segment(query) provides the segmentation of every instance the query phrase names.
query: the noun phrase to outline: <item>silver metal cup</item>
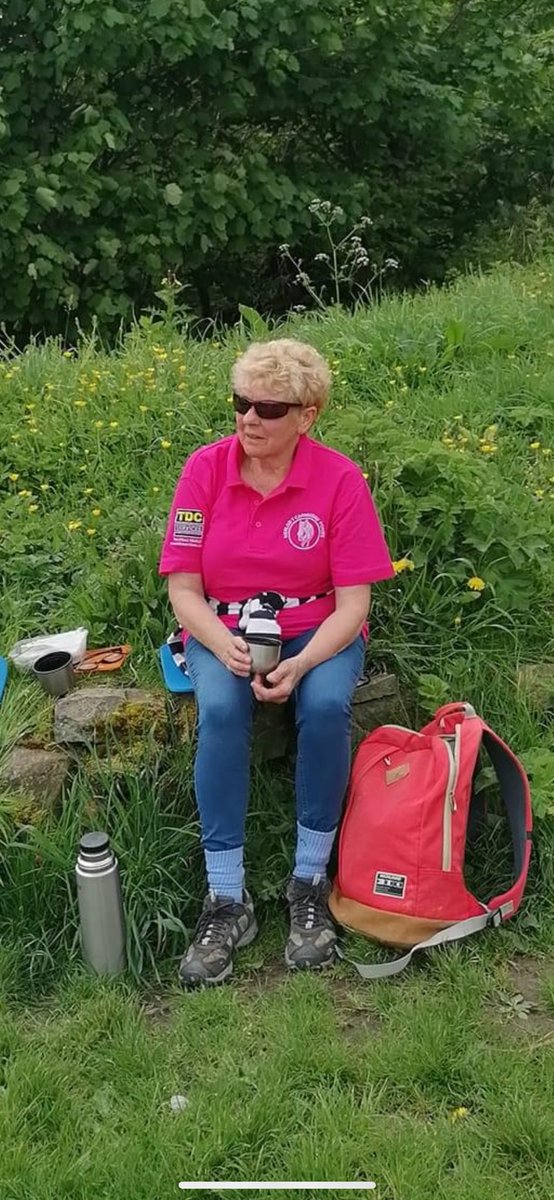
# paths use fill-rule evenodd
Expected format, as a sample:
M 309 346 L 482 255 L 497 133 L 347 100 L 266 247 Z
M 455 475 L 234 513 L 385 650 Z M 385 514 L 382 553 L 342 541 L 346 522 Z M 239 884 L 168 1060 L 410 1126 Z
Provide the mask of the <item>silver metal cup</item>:
M 251 658 L 251 670 L 253 674 L 258 674 L 265 675 L 270 672 L 276 667 L 280 660 L 281 652 L 281 644 L 280 640 L 262 640 L 260 636 L 260 640 L 254 640 L 246 638 L 249 647 Z
M 44 691 L 53 696 L 59 697 L 65 695 L 75 686 L 76 678 L 71 653 L 64 651 L 55 651 L 42 656 L 33 663 L 33 672 Z

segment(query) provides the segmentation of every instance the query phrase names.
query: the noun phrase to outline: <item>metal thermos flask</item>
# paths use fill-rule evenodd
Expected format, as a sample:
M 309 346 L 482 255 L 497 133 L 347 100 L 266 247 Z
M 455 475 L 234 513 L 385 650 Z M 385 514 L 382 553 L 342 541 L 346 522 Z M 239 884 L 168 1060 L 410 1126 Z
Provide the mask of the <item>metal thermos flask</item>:
M 76 873 L 82 949 L 85 960 L 98 974 L 118 974 L 126 969 L 125 936 L 125 925 L 118 862 L 110 847 L 108 835 L 101 831 L 84 834 L 80 841 L 80 849 L 76 866 Z

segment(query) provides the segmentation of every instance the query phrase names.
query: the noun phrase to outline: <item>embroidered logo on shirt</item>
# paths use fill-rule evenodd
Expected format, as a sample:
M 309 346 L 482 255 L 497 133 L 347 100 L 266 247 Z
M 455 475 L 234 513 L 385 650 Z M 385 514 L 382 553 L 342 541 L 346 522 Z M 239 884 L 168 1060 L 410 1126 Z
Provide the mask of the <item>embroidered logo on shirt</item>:
M 325 535 L 325 531 L 323 523 L 319 517 L 312 513 L 302 513 L 294 516 L 284 525 L 283 535 L 295 549 L 308 550 L 314 548 Z
M 204 528 L 204 514 L 199 510 L 192 510 L 178 509 L 175 514 L 173 530 L 173 541 L 180 544 L 197 545 L 201 544 Z

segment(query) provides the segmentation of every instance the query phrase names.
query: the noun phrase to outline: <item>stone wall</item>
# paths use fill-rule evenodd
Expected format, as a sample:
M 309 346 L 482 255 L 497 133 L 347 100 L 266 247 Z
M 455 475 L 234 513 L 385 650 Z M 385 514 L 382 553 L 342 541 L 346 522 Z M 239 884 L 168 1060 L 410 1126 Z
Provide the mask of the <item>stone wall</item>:
M 166 745 L 175 739 L 193 739 L 196 720 L 196 708 L 193 695 L 180 696 L 160 691 L 102 685 L 80 686 L 54 704 L 51 744 L 39 745 L 30 738 L 12 748 L 5 759 L 0 777 L 0 786 L 3 791 L 19 795 L 44 808 L 55 804 L 75 765 L 92 749 L 99 755 L 118 744 L 123 751 L 148 739 L 160 745 Z M 406 723 L 407 719 L 395 675 L 381 673 L 365 681 L 356 689 L 353 702 L 353 744 L 357 744 L 368 731 L 384 723 Z M 257 705 L 255 713 L 253 752 L 255 760 L 272 760 L 294 753 L 295 737 L 292 705 L 268 705 Z

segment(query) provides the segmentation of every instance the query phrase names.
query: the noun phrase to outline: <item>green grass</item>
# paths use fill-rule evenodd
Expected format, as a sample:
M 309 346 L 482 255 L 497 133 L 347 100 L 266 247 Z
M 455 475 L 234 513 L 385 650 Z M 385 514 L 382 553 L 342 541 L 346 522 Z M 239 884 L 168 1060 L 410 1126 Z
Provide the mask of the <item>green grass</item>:
M 142 998 L 124 984 L 100 985 L 75 972 L 64 979 L 49 1006 L 7 1012 L 0 1024 L 4 1089 L 0 1103 L 1 1195 L 25 1200 L 132 1196 L 140 1200 L 176 1195 L 180 1179 L 375 1179 L 381 1200 L 428 1200 L 429 1195 L 462 1200 L 496 1200 L 515 1193 L 546 1200 L 554 1183 L 554 1121 L 548 1100 L 554 1085 L 553 1042 L 516 1028 L 493 1008 L 504 970 L 474 952 L 446 951 L 404 982 L 367 988 L 348 979 L 262 977 L 242 966 L 236 985 L 212 993 L 183 996 L 166 987 L 162 1002 Z M 176 1115 L 169 1108 L 171 1095 L 186 1095 L 189 1107 Z
M 326 978 L 286 977 L 281 960 L 286 923 L 281 894 L 292 860 L 294 813 L 291 763 L 254 768 L 247 845 L 248 880 L 257 902 L 263 935 L 239 958 L 236 984 L 211 995 L 182 996 L 174 986 L 175 968 L 204 888 L 189 744 L 160 746 L 151 737 L 81 765 L 59 810 L 51 814 L 18 796 L 0 798 L 0 1195 L 10 1200 L 169 1198 L 182 1178 L 376 1179 L 380 1199 L 500 1200 L 513 1193 L 546 1200 L 554 1191 L 553 1053 L 554 1003 L 549 976 L 554 908 L 554 733 L 551 711 L 517 684 L 520 664 L 554 658 L 552 615 L 554 611 L 554 356 L 552 268 L 547 263 L 461 280 L 450 290 L 388 300 L 375 310 L 292 318 L 286 329 L 317 344 L 333 365 L 334 398 L 318 429 L 322 438 L 356 458 L 371 481 L 395 559 L 407 556 L 415 566 L 375 589 L 370 656 L 397 671 L 419 722 L 446 696 L 468 699 L 533 767 L 537 833 L 527 896 L 520 915 L 500 932 L 430 956 L 397 980 L 370 986 L 359 983 L 346 962 Z M 4 354 L 0 375 L 4 435 L 0 449 L 1 653 L 23 636 L 86 624 L 91 646 L 130 640 L 134 651 L 119 681 L 159 686 L 155 651 L 171 624 L 156 566 L 165 519 L 181 462 L 193 448 L 231 430 L 228 371 L 248 339 L 242 328 L 205 342 L 184 339 L 174 327 L 144 321 L 112 350 L 86 339 L 67 357 L 57 343 Z M 109 830 L 122 867 L 128 924 L 129 978 L 112 986 L 88 978 L 80 967 L 72 871 L 80 832 L 100 824 Z M 12 674 L 1 712 L 0 756 L 25 735 L 51 742 L 52 705 L 26 677 Z M 491 828 L 472 863 L 473 876 L 491 890 L 507 866 L 501 840 Z M 533 971 L 540 977 L 529 1019 L 517 1014 L 516 995 L 527 995 Z M 384 952 L 351 939 L 346 953 L 376 959 Z M 189 1108 L 174 1115 L 167 1101 L 174 1092 L 188 1095 Z M 486 583 L 480 594 L 467 587 L 473 574 Z

